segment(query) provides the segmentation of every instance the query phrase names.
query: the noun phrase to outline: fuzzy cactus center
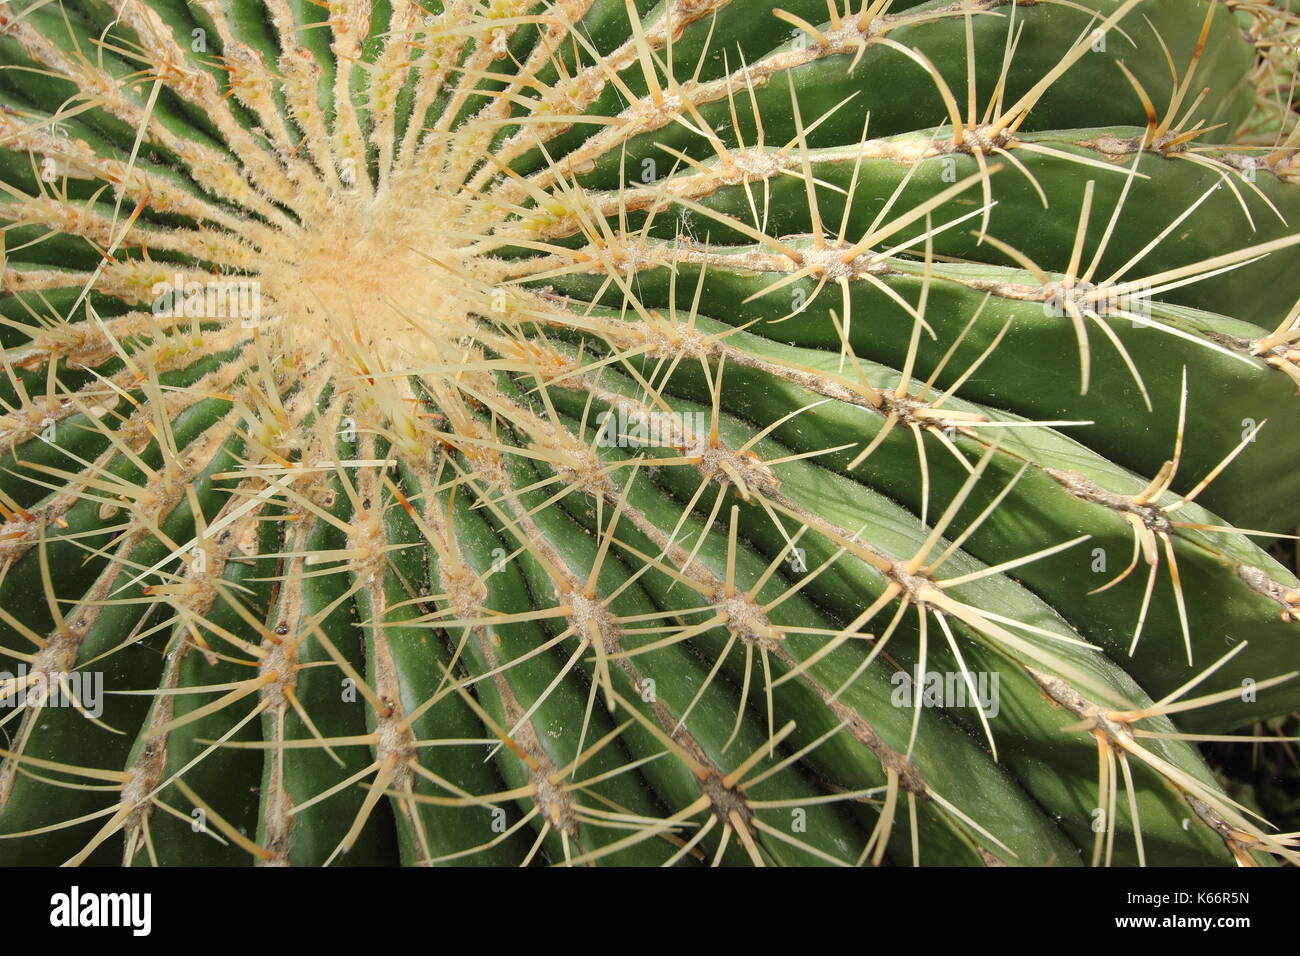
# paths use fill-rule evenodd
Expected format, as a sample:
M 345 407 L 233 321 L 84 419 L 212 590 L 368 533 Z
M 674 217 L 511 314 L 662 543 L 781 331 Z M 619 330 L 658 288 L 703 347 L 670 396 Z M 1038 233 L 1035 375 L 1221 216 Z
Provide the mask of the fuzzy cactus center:
M 260 277 L 266 312 L 278 320 L 286 349 L 367 370 L 416 370 L 446 360 L 448 346 L 467 332 L 470 314 L 485 298 L 449 235 L 461 210 L 453 203 L 433 196 L 420 201 L 390 195 L 389 199 L 342 197 L 327 215 L 307 224 L 300 236 L 289 237 L 281 256 L 265 263 Z

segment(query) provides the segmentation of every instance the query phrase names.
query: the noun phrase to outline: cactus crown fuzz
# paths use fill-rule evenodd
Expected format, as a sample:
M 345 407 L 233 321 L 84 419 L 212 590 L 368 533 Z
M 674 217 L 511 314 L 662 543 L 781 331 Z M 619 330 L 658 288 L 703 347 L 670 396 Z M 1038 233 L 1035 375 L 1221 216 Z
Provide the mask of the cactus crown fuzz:
M 1253 727 L 1300 707 L 1300 582 L 1269 548 L 1300 526 L 1300 164 L 1293 67 L 1300 14 L 1281 0 L 582 0 L 9 0 L 0 19 L 0 863 L 223 864 L 1048 865 L 1300 863 L 1300 843 L 1227 794 L 1200 752 L 1205 743 L 1272 740 Z

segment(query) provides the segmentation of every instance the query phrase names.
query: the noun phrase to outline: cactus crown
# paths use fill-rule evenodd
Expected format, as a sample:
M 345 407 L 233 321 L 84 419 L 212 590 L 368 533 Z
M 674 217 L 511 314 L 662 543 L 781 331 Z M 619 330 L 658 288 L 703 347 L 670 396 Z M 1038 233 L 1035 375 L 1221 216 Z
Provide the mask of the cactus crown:
M 0 398 L 0 861 L 49 863 L 1089 864 L 1300 862 L 1293 840 L 1224 794 L 1196 745 L 1297 707 L 1300 583 L 1260 545 L 1300 524 L 1297 233 L 1300 135 L 1280 73 L 1298 16 L 1266 0 L 279 0 L 16 0 L 0 10 L 0 220 L 4 226 Z

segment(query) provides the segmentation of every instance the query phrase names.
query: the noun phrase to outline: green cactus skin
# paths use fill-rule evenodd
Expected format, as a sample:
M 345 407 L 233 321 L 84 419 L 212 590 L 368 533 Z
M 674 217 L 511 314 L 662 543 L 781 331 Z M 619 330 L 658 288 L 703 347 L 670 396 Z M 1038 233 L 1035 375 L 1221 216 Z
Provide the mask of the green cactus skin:
M 1295 842 L 1225 794 L 1197 748 L 1300 707 L 1300 582 L 1262 548 L 1299 526 L 1300 138 L 1280 70 L 1300 16 L 1269 0 L 273 0 L 16 0 L 0 8 L 0 346 L 0 863 L 163 865 L 1133 865 L 1300 863 Z M 935 673 L 935 696 L 907 691 Z

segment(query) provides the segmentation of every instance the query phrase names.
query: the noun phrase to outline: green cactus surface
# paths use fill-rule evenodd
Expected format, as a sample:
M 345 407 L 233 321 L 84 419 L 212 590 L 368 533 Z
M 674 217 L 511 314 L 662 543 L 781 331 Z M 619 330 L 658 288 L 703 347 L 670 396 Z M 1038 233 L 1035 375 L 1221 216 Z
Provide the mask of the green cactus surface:
M 1300 581 L 1267 550 L 1300 527 L 1300 166 L 1294 70 L 1300 12 L 1283 0 L 238 0 L 8 0 L 0 20 L 0 865 L 1267 865 L 1300 862 L 1300 843 L 1221 787 L 1202 750 L 1247 742 L 1300 707 Z

